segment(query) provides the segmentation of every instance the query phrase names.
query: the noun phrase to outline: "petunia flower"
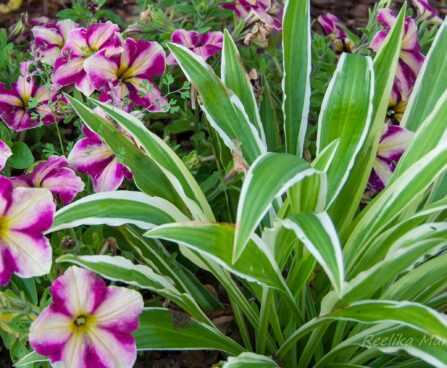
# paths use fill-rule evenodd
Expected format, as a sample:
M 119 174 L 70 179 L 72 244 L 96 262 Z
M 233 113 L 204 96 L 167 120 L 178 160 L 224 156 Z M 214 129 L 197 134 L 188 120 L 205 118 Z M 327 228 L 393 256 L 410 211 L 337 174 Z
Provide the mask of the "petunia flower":
M 318 22 L 323 29 L 324 33 L 332 38 L 331 46 L 333 50 L 339 53 L 345 52 L 350 52 L 354 50 L 355 46 L 354 42 L 348 37 L 343 27 L 341 27 L 346 25 L 337 17 L 330 13 L 318 17 Z
M 404 113 L 407 106 L 409 96 L 408 91 L 400 91 L 395 84 L 392 90 L 388 107 L 388 111 L 387 116 L 391 119 L 391 123 L 399 124 L 402 118 Z
M 112 93 L 117 94 L 119 98 L 124 99 L 127 97 L 135 104 L 145 107 L 150 111 L 161 111 L 166 104 L 166 100 L 161 95 L 160 91 L 153 82 L 154 76 L 163 75 L 166 65 L 166 58 L 163 48 L 157 43 L 144 40 L 136 41 L 128 37 L 125 42 L 123 48 L 117 52 L 112 54 L 107 50 L 102 51 L 89 58 L 85 63 L 85 69 L 90 80 L 95 89 L 107 94 Z
M 393 125 L 386 125 L 383 133 L 381 137 L 376 158 L 373 166 L 373 170 L 369 180 L 369 187 L 376 192 L 383 190 L 390 179 L 396 167 L 398 162 L 413 139 L 414 133 L 401 127 Z
M 4 141 L 0 140 L 0 170 L 2 170 L 5 166 L 8 159 L 12 154 L 12 152 L 10 148 Z
M 33 53 L 35 57 L 43 62 L 52 66 L 54 65 L 56 59 L 61 56 L 61 52 L 67 40 L 69 34 L 71 30 L 78 27 L 78 24 L 69 19 L 60 21 L 55 24 L 47 24 L 33 27 L 32 31 L 34 38 L 32 45 Z
M 104 144 L 99 135 L 92 131 L 84 125 L 82 129 L 85 137 L 79 140 L 74 146 L 68 157 L 68 161 L 71 167 L 81 173 L 88 174 L 92 179 L 95 192 L 112 191 L 118 189 L 123 182 L 124 178 L 131 179 L 131 174 L 125 165 L 121 164 L 118 159 L 108 147 Z
M 429 4 L 428 0 L 412 0 L 412 2 L 417 11 L 418 19 L 422 21 L 426 20 L 430 23 L 433 24 L 440 24 L 442 23 L 442 19 L 440 16 L 439 12 Z
M 57 102 L 62 100 L 57 98 L 57 91 L 49 87 L 36 85 L 33 77 L 28 72 L 29 62 L 25 62 L 21 64 L 21 74 L 16 83 L 13 83 L 11 89 L 7 89 L 3 83 L 0 83 L 0 116 L 8 127 L 16 131 L 20 131 L 37 127 L 42 123 L 46 125 L 53 124 L 63 118 L 54 112 Z
M 171 36 L 171 40 L 173 43 L 182 45 L 201 57 L 205 60 L 219 51 L 221 51 L 223 46 L 223 33 L 218 31 L 204 33 L 203 35 L 195 31 L 187 31 L 183 29 L 178 29 L 173 32 Z M 168 54 L 167 61 L 168 64 L 178 64 L 172 54 Z
M 84 69 L 84 64 L 86 60 L 100 50 L 115 50 L 121 46 L 122 42 L 118 26 L 109 21 L 101 24 L 93 24 L 87 28 L 75 28 L 70 32 L 65 45 L 62 49 L 62 55 L 56 59 L 52 79 L 53 83 L 59 86 L 64 86 L 74 84 L 76 88 L 88 96 L 95 90 L 89 79 Z
M 414 19 L 407 17 L 405 21 L 403 41 L 398 64 L 395 83 L 400 90 L 404 90 L 411 91 L 413 87 L 418 74 L 425 58 L 421 51 L 421 47 L 418 40 L 417 29 Z M 391 9 L 380 9 L 377 18 L 378 22 L 386 28 L 378 32 L 371 43 L 370 47 L 377 52 L 382 45 L 395 22 L 396 18 Z
M 45 275 L 50 271 L 52 259 L 52 251 L 48 239 L 43 235 L 52 225 L 55 207 L 51 193 L 47 189 L 33 188 L 13 188 L 12 182 L 7 178 L 0 175 L 0 277 L 0 285 L 6 285 L 14 273 L 23 278 Z
M 38 317 L 31 325 L 29 333 L 29 342 L 36 352 L 49 358 L 54 367 L 77 368 L 132 368 L 136 359 L 136 343 L 131 333 L 137 329 L 139 324 L 139 318 L 144 306 L 141 294 L 136 291 L 121 287 L 109 286 L 101 279 L 97 278 L 93 272 L 73 266 L 61 276 L 54 281 L 51 287 L 52 302 Z
M 72 169 L 68 168 L 68 162 L 65 157 L 51 155 L 47 161 L 39 163 L 33 168 L 32 172 L 15 178 L 11 178 L 14 187 L 30 187 L 45 188 L 51 191 L 54 195 L 58 195 L 61 201 L 65 204 L 70 203 L 78 193 L 84 189 L 84 184 L 80 178 L 76 175 Z
M 260 19 L 262 22 L 278 31 L 282 29 L 282 7 L 274 0 L 235 0 L 231 3 L 226 3 L 222 5 L 223 8 L 234 11 L 239 19 L 244 19 L 247 25 L 250 25 Z

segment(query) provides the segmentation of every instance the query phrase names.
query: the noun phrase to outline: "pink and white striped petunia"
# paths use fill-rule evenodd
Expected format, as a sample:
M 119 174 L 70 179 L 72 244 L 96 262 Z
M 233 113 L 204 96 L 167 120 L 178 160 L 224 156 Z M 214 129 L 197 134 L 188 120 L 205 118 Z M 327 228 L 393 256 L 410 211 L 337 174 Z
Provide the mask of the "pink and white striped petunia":
M 239 19 L 244 19 L 247 24 L 249 25 L 259 20 L 278 31 L 282 29 L 282 14 L 283 10 L 279 3 L 274 0 L 235 0 L 231 3 L 222 4 L 222 8 L 234 11 Z
M 62 55 L 56 59 L 52 79 L 53 83 L 59 86 L 64 86 L 74 84 L 76 88 L 88 96 L 95 90 L 89 79 L 84 69 L 84 64 L 86 60 L 100 50 L 115 50 L 121 46 L 122 42 L 118 26 L 109 21 L 101 24 L 93 24 L 87 28 L 75 28 L 70 32 L 65 45 L 62 50 Z
M 71 30 L 78 27 L 78 24 L 70 20 L 63 20 L 53 24 L 47 24 L 33 27 L 32 31 L 34 38 L 32 45 L 33 53 L 36 59 L 41 60 L 42 62 L 53 66 L 57 58 L 61 56 L 61 52 L 67 40 L 69 34 Z
M 8 159 L 12 154 L 12 152 L 10 148 L 4 141 L 0 140 L 0 170 L 2 170 L 5 166 Z
M 45 275 L 50 271 L 52 260 L 52 251 L 48 239 L 42 234 L 52 226 L 55 207 L 51 193 L 47 189 L 27 188 L 13 188 L 12 181 L 0 175 L 0 285 L 6 285 L 14 273 L 23 278 Z
M 428 0 L 412 0 L 413 5 L 416 9 L 417 11 L 418 19 L 423 20 L 421 21 L 427 20 L 429 23 L 434 24 L 440 24 L 442 23 L 442 19 L 440 16 L 439 12 L 429 4 Z
M 76 175 L 72 169 L 68 168 L 68 162 L 65 157 L 51 155 L 47 161 L 39 163 L 33 168 L 32 172 L 11 179 L 13 183 L 14 187 L 28 187 L 45 188 L 51 191 L 54 195 L 58 195 L 61 201 L 65 204 L 70 203 L 78 193 L 84 189 L 84 184 L 80 178 Z
M 74 146 L 68 157 L 68 161 L 71 167 L 81 173 L 88 174 L 92 179 L 95 192 L 112 191 L 118 189 L 123 182 L 124 178 L 131 179 L 131 174 L 125 165 L 119 163 L 118 159 L 102 140 L 100 136 L 83 125 L 83 132 L 86 137 L 79 140 Z
M 129 98 L 133 103 L 144 107 L 150 111 L 161 111 L 167 102 L 153 82 L 154 76 L 161 75 L 164 73 L 166 65 L 166 58 L 165 53 L 161 46 L 157 43 L 143 40 L 138 41 L 128 38 L 125 42 L 123 48 L 117 52 L 112 54 L 107 50 L 102 51 L 89 58 L 85 63 L 85 69 L 90 80 L 95 89 L 107 94 L 114 93 L 121 99 Z
M 405 21 L 404 33 L 402 47 L 400 54 L 395 83 L 401 92 L 402 90 L 411 91 L 413 87 L 418 74 L 425 58 L 421 51 L 421 47 L 418 40 L 416 22 L 408 16 Z M 396 18 L 391 9 L 380 9 L 378 13 L 377 20 L 385 29 L 378 32 L 371 43 L 370 47 L 377 52 L 382 45 L 395 22 Z
M 13 83 L 11 89 L 7 89 L 3 83 L 0 83 L 0 116 L 8 127 L 16 131 L 21 131 L 37 127 L 41 124 L 49 125 L 63 119 L 53 111 L 58 103 L 57 91 L 45 86 L 36 85 L 34 79 L 28 72 L 30 62 L 25 62 L 21 64 L 21 74 L 16 83 Z
M 337 17 L 330 13 L 325 14 L 327 15 L 322 15 L 318 17 L 318 22 L 323 29 L 324 33 L 327 35 L 329 35 L 335 39 L 343 39 L 347 37 L 345 30 L 340 26 L 345 24 Z
M 381 137 L 376 158 L 373 166 L 373 170 L 369 180 L 369 187 L 377 192 L 384 189 L 391 177 L 396 167 L 398 162 L 413 139 L 414 133 L 399 126 L 391 125 L 386 124 L 385 129 Z
M 223 33 L 218 31 L 204 33 L 203 35 L 195 31 L 187 31 L 183 29 L 178 29 L 173 32 L 171 36 L 171 41 L 176 44 L 179 44 L 187 48 L 203 58 L 205 60 L 219 51 L 221 51 L 223 46 Z M 167 64 L 178 64 L 171 53 L 167 59 Z
M 134 365 L 136 358 L 136 343 L 131 333 L 137 329 L 139 324 L 139 317 L 144 307 L 143 298 L 139 292 L 122 287 L 109 286 L 101 279 L 97 278 L 93 272 L 73 266 L 60 277 L 55 280 L 50 288 L 53 297 L 52 304 L 43 310 L 36 320 L 31 325 L 29 335 L 29 342 L 36 352 L 49 358 L 54 367 L 77 368 L 129 368 Z

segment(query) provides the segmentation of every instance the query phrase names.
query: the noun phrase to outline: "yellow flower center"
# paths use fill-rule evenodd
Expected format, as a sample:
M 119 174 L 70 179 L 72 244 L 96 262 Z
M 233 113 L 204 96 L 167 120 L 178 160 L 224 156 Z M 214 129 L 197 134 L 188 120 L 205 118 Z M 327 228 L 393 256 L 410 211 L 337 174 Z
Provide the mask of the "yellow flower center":
M 0 238 L 4 238 L 7 234 L 10 228 L 10 221 L 8 217 L 4 216 L 0 216 Z
M 85 332 L 94 326 L 95 322 L 95 317 L 91 315 L 85 314 L 87 313 L 82 313 L 77 316 L 73 321 L 72 326 L 72 331 L 75 333 L 83 333 Z

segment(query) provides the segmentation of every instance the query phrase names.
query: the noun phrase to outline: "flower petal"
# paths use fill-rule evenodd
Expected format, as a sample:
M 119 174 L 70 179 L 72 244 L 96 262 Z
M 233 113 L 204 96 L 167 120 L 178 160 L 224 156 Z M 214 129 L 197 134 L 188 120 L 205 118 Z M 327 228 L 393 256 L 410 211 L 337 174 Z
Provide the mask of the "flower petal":
M 396 20 L 396 16 L 394 14 L 393 10 L 392 10 L 388 8 L 383 8 L 385 9 L 379 9 L 377 17 L 377 21 L 383 26 L 386 28 L 390 29 L 393 27 Z
M 12 152 L 10 148 L 4 141 L 0 140 L 0 169 L 1 171 L 4 167 L 8 158 L 12 155 Z
M 119 163 L 116 157 L 107 164 L 102 171 L 97 173 L 92 176 L 94 189 L 96 192 L 113 191 L 118 189 L 122 183 L 125 177 L 124 173 L 124 169 L 123 165 Z
M 100 141 L 87 137 L 78 141 L 74 146 L 68 157 L 68 161 L 71 167 L 72 167 L 79 172 L 91 175 L 95 175 L 102 171 L 109 163 L 113 159 L 113 155 L 109 148 Z
M 387 125 L 386 129 L 381 138 L 381 141 L 379 145 L 378 154 L 379 157 L 385 160 L 389 160 L 398 161 L 404 152 L 410 145 L 414 136 L 414 133 L 404 128 L 397 126 L 391 125 Z
M 16 269 L 16 265 L 15 260 L 11 252 L 7 247 L 0 245 L 0 285 L 7 285 L 12 277 L 13 274 Z
M 84 64 L 84 68 L 87 74 L 89 79 L 93 85 L 97 90 L 106 90 L 110 89 L 110 83 L 118 80 L 118 66 L 116 62 L 111 58 L 105 57 L 106 50 L 103 50 L 98 53 L 90 57 L 86 60 Z
M 119 31 L 119 27 L 108 20 L 106 23 L 99 23 L 90 25 L 86 31 L 86 37 L 88 45 L 91 50 L 97 51 L 103 48 L 113 46 L 118 46 L 119 40 L 118 35 Z

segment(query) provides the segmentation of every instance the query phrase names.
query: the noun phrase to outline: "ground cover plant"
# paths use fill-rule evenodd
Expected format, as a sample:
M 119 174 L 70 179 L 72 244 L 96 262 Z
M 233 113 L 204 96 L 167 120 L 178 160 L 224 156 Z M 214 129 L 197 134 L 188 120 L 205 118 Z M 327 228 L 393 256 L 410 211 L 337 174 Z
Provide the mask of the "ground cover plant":
M 78 1 L 58 13 L 58 19 L 24 17 L 11 28 L 0 31 L 0 164 L 0 337 L 14 367 L 111 367 L 156 366 L 148 360 L 151 351 L 205 351 L 204 358 L 184 365 L 202 367 L 447 367 L 447 253 L 447 61 L 447 26 L 440 12 L 425 0 L 414 0 L 401 6 L 382 0 L 371 7 L 368 24 L 353 30 L 331 13 L 312 19 L 310 0 L 265 1 L 139 1 L 139 19 L 129 24 L 105 7 L 106 1 Z

